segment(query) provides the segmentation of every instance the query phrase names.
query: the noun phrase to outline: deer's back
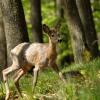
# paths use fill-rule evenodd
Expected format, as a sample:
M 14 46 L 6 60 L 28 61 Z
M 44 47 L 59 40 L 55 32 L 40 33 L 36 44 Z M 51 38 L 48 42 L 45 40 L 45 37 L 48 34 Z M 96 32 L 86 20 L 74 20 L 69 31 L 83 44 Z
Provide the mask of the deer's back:
M 22 43 L 20 44 L 13 49 L 11 51 L 12 56 L 13 54 L 13 58 L 14 62 L 16 62 L 20 64 L 21 65 L 25 64 L 23 63 L 28 63 L 32 65 L 41 64 L 46 65 L 44 64 L 49 63 L 47 61 L 48 59 L 47 58 L 48 44 L 35 43 L 29 44 L 31 43 Z
M 16 64 L 17 65 L 22 66 L 26 61 L 24 57 L 26 56 L 24 56 L 26 49 L 27 51 L 27 47 L 28 49 L 30 44 L 25 42 L 26 43 L 22 43 L 18 45 L 14 48 L 11 50 L 11 56 L 12 62 Z

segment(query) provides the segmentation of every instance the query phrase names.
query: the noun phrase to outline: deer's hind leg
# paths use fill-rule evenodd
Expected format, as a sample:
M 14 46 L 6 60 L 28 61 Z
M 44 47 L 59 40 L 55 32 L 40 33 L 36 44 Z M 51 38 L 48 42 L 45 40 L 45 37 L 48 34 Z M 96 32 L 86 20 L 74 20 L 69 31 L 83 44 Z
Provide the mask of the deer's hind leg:
M 26 72 L 27 71 L 22 68 L 20 68 L 17 72 L 15 77 L 14 78 L 14 82 L 18 92 L 21 97 L 22 97 L 22 95 L 19 84 L 19 80 Z
M 39 66 L 37 64 L 33 70 L 33 76 L 34 74 L 33 79 L 33 87 L 32 91 L 34 92 L 35 87 L 37 82 L 39 70 Z
M 15 71 L 19 69 L 18 65 L 14 64 L 11 65 L 11 66 L 7 68 L 2 71 L 3 75 L 3 79 L 5 83 L 6 92 L 6 96 L 5 100 L 8 100 L 10 96 L 10 91 L 8 81 L 8 76 L 10 73 Z
M 62 75 L 62 71 L 61 73 L 56 63 L 53 63 L 51 66 L 55 72 L 59 75 L 60 79 L 65 83 L 66 83 L 66 81 L 63 74 Z

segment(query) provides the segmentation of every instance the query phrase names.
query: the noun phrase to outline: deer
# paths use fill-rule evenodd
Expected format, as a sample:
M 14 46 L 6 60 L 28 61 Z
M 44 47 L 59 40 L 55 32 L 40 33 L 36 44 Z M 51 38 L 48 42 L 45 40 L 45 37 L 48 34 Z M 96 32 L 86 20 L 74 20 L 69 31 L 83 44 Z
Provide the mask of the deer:
M 48 27 L 46 24 L 43 24 L 42 27 L 43 31 L 48 35 L 49 39 L 49 43 L 30 43 L 26 42 L 18 44 L 17 46 L 12 49 L 10 53 L 11 55 L 12 64 L 11 66 L 7 68 L 2 71 L 3 75 L 4 84 L 5 84 L 6 95 L 5 100 L 9 100 L 10 96 L 10 92 L 8 79 L 8 75 L 13 72 L 14 72 L 15 76 L 14 79 L 14 83 L 18 92 L 20 95 L 21 96 L 22 96 L 19 84 L 19 79 L 34 66 L 33 71 L 33 92 L 36 85 L 38 77 L 39 70 L 40 70 L 46 67 L 52 67 L 52 68 L 58 75 L 63 82 L 66 83 L 65 77 L 64 76 L 60 70 L 59 69 L 56 63 L 57 54 L 56 47 L 57 44 L 60 40 L 57 30 L 58 29 L 53 28 L 53 29 Z

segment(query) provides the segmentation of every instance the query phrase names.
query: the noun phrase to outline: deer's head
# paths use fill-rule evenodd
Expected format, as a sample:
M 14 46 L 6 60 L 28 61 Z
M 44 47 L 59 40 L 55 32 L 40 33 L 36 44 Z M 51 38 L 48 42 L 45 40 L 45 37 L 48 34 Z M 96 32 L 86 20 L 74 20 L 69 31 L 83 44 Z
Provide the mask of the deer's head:
M 58 33 L 58 29 L 56 28 L 52 28 L 50 29 L 47 25 L 43 24 L 43 31 L 47 34 L 48 34 L 50 38 L 53 43 L 56 43 L 61 41 L 60 35 Z

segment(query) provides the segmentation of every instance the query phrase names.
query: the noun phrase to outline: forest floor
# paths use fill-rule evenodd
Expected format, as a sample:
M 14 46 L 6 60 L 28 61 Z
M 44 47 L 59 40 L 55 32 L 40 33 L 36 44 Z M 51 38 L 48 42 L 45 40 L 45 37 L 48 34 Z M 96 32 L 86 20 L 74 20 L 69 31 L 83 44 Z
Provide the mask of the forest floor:
M 65 84 L 61 81 L 56 73 L 51 69 L 46 69 L 40 72 L 39 75 L 38 81 L 36 86 L 34 94 L 32 91 L 32 80 L 33 76 L 30 74 L 25 75 L 20 81 L 20 85 L 23 96 L 23 99 L 22 98 L 18 96 L 17 92 L 14 86 L 13 80 L 11 78 L 10 80 L 11 98 L 11 100 L 96 100 L 100 100 L 100 58 L 97 59 L 86 64 L 81 64 L 77 65 L 73 64 L 70 66 L 63 68 L 62 71 L 64 74 L 67 81 L 67 84 Z M 5 90 L 4 85 L 2 82 L 0 85 L 0 100 L 4 100 L 5 94 Z

